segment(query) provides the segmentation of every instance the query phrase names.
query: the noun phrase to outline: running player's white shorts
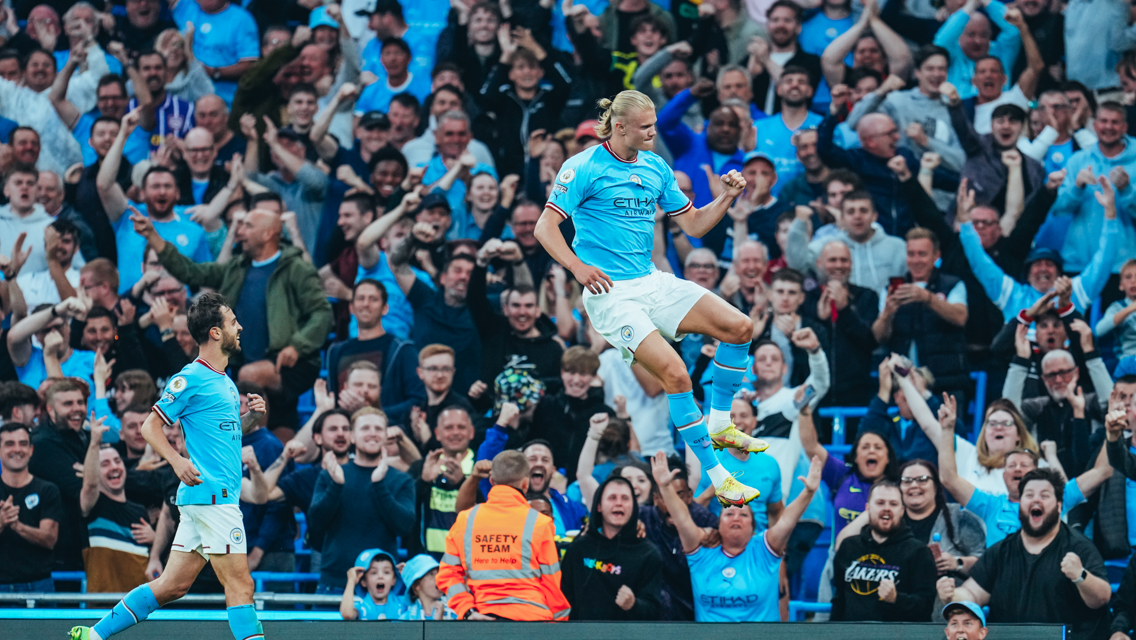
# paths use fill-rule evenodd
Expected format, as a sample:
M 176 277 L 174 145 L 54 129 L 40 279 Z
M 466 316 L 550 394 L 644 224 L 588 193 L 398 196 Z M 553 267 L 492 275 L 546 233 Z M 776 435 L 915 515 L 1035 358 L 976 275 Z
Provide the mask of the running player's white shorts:
M 680 340 L 685 336 L 678 334 L 679 325 L 702 296 L 710 292 L 699 285 L 661 270 L 640 278 L 616 281 L 608 293 L 593 294 L 585 288 L 583 295 L 584 305 L 593 327 L 613 346 L 619 349 L 624 361 L 630 365 L 634 362 L 635 352 L 643 340 L 656 329 L 666 338 Z
M 246 538 L 241 510 L 238 505 L 232 504 L 222 505 L 189 505 L 179 506 L 180 520 L 172 546 L 173 551 L 191 552 L 195 551 L 207 559 L 209 555 L 246 554 Z

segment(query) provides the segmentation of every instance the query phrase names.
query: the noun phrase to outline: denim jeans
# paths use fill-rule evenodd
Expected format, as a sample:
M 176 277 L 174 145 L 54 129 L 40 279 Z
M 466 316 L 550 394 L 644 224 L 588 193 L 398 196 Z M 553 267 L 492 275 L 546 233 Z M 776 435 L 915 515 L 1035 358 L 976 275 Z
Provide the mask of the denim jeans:
M 49 578 L 38 581 L 26 583 L 22 583 L 0 584 L 0 593 L 55 593 L 53 580 Z

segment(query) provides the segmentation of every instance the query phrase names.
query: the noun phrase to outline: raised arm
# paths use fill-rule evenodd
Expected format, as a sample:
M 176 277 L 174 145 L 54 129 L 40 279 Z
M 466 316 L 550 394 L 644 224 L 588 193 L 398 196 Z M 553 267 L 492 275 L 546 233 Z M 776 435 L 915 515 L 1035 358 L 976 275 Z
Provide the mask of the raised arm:
M 802 514 L 809 505 L 821 482 L 822 471 L 824 463 L 821 458 L 814 456 L 811 460 L 809 471 L 807 477 L 797 476 L 803 483 L 803 488 L 801 492 L 784 510 L 776 523 L 769 528 L 766 534 L 766 542 L 771 550 L 782 556 L 786 551 L 789 539 Z
M 609 415 L 605 413 L 597 413 L 590 418 L 588 434 L 581 451 L 576 472 L 576 480 L 579 485 L 583 504 L 589 507 L 593 504 L 594 493 L 598 489 L 599 484 L 592 475 L 594 470 L 597 451 L 599 442 L 609 423 Z
M 345 102 L 349 103 L 354 102 L 358 95 L 358 88 L 353 83 L 344 83 L 317 117 L 310 132 L 309 137 L 314 143 L 321 158 L 329 162 L 335 157 L 340 145 L 328 132 L 333 120 L 337 113 L 341 104 Z
M 1019 76 L 1017 83 L 1023 94 L 1029 101 L 1034 99 L 1041 75 L 1045 70 L 1045 63 L 1037 43 L 1024 19 L 1020 10 L 1016 7 L 1009 7 L 1002 18 L 1008 23 L 1014 26 L 1020 38 L 1022 49 L 1026 57 L 1027 66 Z
M 83 465 L 83 481 L 79 499 L 82 515 L 86 518 L 97 503 L 100 493 L 99 485 L 100 469 L 100 453 L 103 436 L 109 428 L 102 418 L 95 419 L 93 410 L 90 414 L 90 439 Z
M 66 98 L 69 85 L 72 76 L 77 67 L 85 61 L 87 52 L 84 46 L 73 47 L 66 63 L 59 71 L 51 87 L 48 97 L 59 118 L 68 129 L 72 129 L 81 116 L 79 109 Z
M 697 550 L 701 544 L 703 537 L 703 530 L 695 524 L 686 505 L 677 494 L 671 482 L 680 470 L 670 470 L 665 454 L 660 450 L 651 460 L 652 473 L 679 535 L 684 553 L 690 554 Z
M 419 190 L 413 190 L 406 193 L 399 205 L 387 212 L 381 217 L 369 224 L 360 234 L 356 241 L 356 249 L 360 265 L 365 269 L 370 269 L 375 266 L 380 258 L 379 241 L 389 230 L 396 223 L 404 216 L 406 212 L 416 207 L 421 198 Z
M 830 87 L 843 83 L 845 78 L 845 59 L 869 25 L 878 9 L 878 4 L 874 2 L 866 2 L 859 20 L 849 29 L 833 40 L 824 50 L 821 57 L 822 72 Z
M 96 178 L 96 186 L 99 197 L 108 218 L 113 225 L 125 213 L 128 203 L 126 196 L 121 186 L 117 181 L 117 176 L 122 159 L 125 142 L 137 126 L 141 117 L 140 109 L 135 109 L 124 117 L 118 134 L 101 165 Z
M 264 416 L 266 412 L 266 405 L 264 399 L 260 396 L 256 394 L 247 394 L 248 402 L 249 412 L 241 416 L 241 425 L 243 433 L 247 435 L 253 430 Z
M 911 49 L 902 37 L 887 24 L 879 15 L 873 17 L 870 25 L 872 33 L 876 38 L 884 52 L 888 62 L 888 72 L 902 78 L 908 78 L 913 66 L 913 59 Z
M 938 419 L 941 429 L 938 445 L 939 471 L 941 482 L 961 506 L 965 507 L 970 501 L 976 489 L 970 482 L 960 477 L 958 473 L 955 454 L 954 429 L 957 413 L 956 401 L 953 396 L 943 393 L 943 404 L 940 408 Z
M 799 413 L 798 418 L 799 433 L 801 444 L 806 455 L 811 459 L 819 459 L 823 467 L 828 455 L 828 451 L 820 444 L 810 408 L 806 405 Z M 804 390 L 799 388 L 798 395 Z
M 723 188 L 721 193 L 710 203 L 700 208 L 673 214 L 680 228 L 688 235 L 692 237 L 700 238 L 716 226 L 726 214 L 733 202 L 744 190 L 746 186 L 746 179 L 734 169 L 725 175 L 719 177 Z

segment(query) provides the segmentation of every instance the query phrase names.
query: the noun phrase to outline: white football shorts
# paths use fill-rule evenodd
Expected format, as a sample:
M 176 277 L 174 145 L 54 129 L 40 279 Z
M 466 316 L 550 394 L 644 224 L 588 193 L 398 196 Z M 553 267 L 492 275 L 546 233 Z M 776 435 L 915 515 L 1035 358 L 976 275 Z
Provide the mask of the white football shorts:
M 702 296 L 711 293 L 699 285 L 662 271 L 656 271 L 646 276 L 635 279 L 616 281 L 608 293 L 593 294 L 585 288 L 583 295 L 584 305 L 593 327 L 613 346 L 619 349 L 624 361 L 630 365 L 635 361 L 635 352 L 643 340 L 656 329 L 666 338 L 680 340 L 685 336 L 678 334 L 679 325 Z
M 179 505 L 180 519 L 172 546 L 172 551 L 197 552 L 207 559 L 209 555 L 246 554 L 246 538 L 242 514 L 239 506 L 234 504 L 221 505 Z

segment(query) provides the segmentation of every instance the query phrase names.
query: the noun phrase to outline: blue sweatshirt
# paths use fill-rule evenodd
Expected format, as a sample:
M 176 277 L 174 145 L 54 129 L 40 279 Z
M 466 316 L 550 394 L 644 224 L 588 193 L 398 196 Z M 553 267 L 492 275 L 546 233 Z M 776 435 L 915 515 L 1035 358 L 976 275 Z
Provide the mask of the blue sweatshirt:
M 398 549 L 396 537 L 410 535 L 415 519 L 415 487 L 409 475 L 395 469 L 389 469 L 384 479 L 376 484 L 370 480 L 375 467 L 362 467 L 352 461 L 342 466 L 345 481 L 342 485 L 333 481 L 326 470 L 322 471 L 317 481 L 308 515 L 309 528 L 315 535 L 324 534 L 322 549 L 320 585 L 342 589 L 346 583 L 346 571 L 354 562 L 359 553 L 369 548 Z
M 1136 176 L 1136 138 L 1125 136 L 1125 150 L 1113 158 L 1105 158 L 1097 143 L 1074 153 L 1066 165 L 1066 177 L 1058 191 L 1057 199 L 1051 209 L 1050 216 L 1068 215 L 1072 217 L 1061 252 L 1067 272 L 1086 271 L 1100 244 L 1104 220 L 1103 211 L 1094 194 L 1101 188 L 1096 184 L 1082 188 L 1076 186 L 1077 174 L 1085 168 L 1090 166 L 1095 176 L 1106 176 L 1113 168 L 1122 167 L 1132 176 Z M 1127 259 L 1136 257 L 1136 230 L 1133 218 L 1133 205 L 1136 201 L 1136 189 L 1130 183 L 1124 190 L 1117 190 L 1116 200 L 1121 236 L 1117 242 L 1118 251 L 1105 263 L 1105 274 L 1116 273 Z
M 981 245 L 981 241 L 971 222 L 961 225 L 959 234 L 965 254 L 975 276 L 989 297 L 1002 312 L 1005 321 L 1011 320 L 1021 311 L 1028 308 L 1045 294 L 1027 283 L 1021 283 L 1002 271 Z M 1073 288 L 1072 303 L 1078 311 L 1085 312 L 1099 295 L 1109 277 L 1108 265 L 1113 262 L 1121 234 L 1120 221 L 1104 219 L 1098 249 L 1081 274 L 1072 279 Z

